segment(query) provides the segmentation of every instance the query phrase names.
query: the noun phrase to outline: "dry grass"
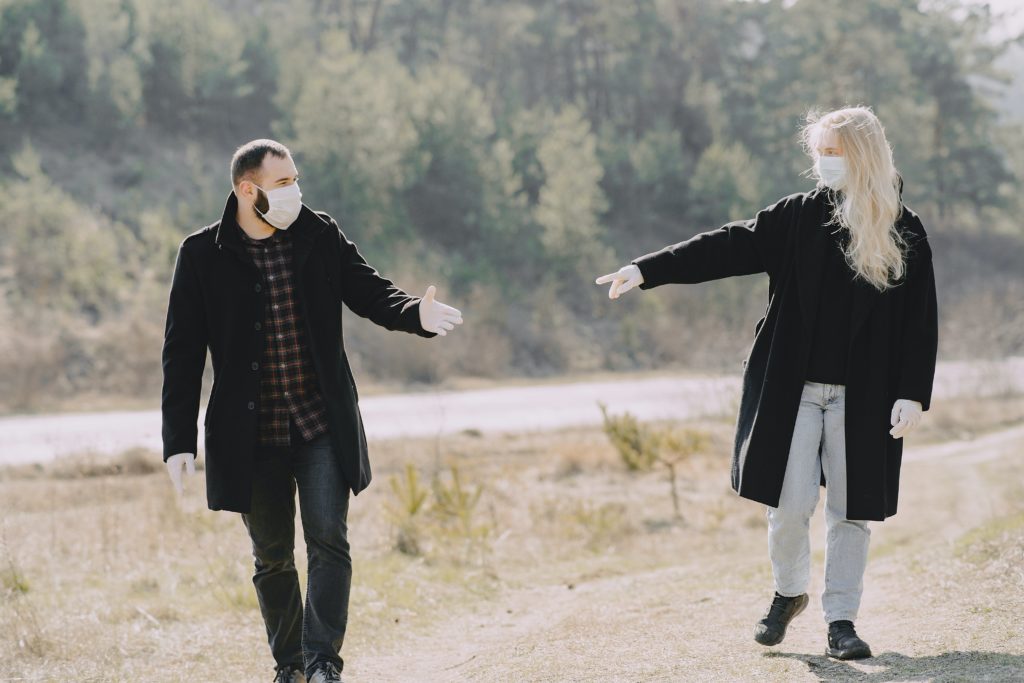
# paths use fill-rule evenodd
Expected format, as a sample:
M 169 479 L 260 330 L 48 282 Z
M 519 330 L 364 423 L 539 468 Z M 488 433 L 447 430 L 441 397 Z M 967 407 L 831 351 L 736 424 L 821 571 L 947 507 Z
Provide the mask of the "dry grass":
M 937 401 L 926 415 L 914 437 L 915 443 L 929 443 L 946 441 L 971 439 L 988 432 L 1018 424 L 1024 419 L 1024 395 L 1007 395 L 949 401 Z
M 445 681 L 516 680 L 692 680 L 695 669 L 703 680 L 824 680 L 932 677 L 938 680 L 999 679 L 1006 671 L 1024 675 L 1018 619 L 1024 591 L 1021 563 L 1024 465 L 1007 456 L 972 465 L 916 463 L 905 472 L 907 492 L 899 516 L 876 532 L 865 613 L 876 626 L 867 633 L 887 642 L 875 663 L 885 675 L 820 659 L 820 625 L 808 617 L 787 653 L 768 658 L 747 643 L 747 631 L 770 590 L 762 508 L 728 492 L 729 421 L 690 425 L 712 434 L 710 453 L 692 458 L 678 472 L 685 522 L 677 521 L 662 473 L 628 473 L 600 429 L 488 437 L 470 433 L 444 439 L 374 443 L 376 484 L 353 501 L 350 518 L 355 574 L 346 658 L 352 680 Z M 155 681 L 207 679 L 268 680 L 272 665 L 252 587 L 250 545 L 238 515 L 206 511 L 201 473 L 189 480 L 184 501 L 176 501 L 156 453 L 130 452 L 116 459 L 92 457 L 0 471 L 0 680 Z M 395 527 L 381 511 L 396 501 L 388 477 L 401 477 L 410 462 L 428 483 L 438 476 L 452 501 L 454 465 L 463 493 L 481 491 L 472 506 L 427 529 L 419 555 L 395 551 Z M 978 402 L 932 413 L 931 440 L 968 426 L 977 433 L 1009 422 L 1012 410 L 990 410 Z M 464 530 L 487 529 L 469 553 Z M 298 534 L 297 562 L 304 581 L 304 549 Z M 926 587 L 907 602 L 909 586 Z M 612 664 L 603 649 L 622 655 Z M 645 657 L 625 656 L 626 646 Z

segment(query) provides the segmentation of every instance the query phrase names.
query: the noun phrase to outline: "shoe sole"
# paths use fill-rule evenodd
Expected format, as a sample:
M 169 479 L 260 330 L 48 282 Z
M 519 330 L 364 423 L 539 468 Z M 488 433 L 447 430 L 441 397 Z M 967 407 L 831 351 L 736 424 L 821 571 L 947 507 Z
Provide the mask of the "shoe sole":
M 761 640 L 756 632 L 754 637 L 755 641 L 761 645 L 770 647 L 781 643 L 784 639 L 790 623 L 805 610 L 810 601 L 808 597 L 791 617 L 784 627 L 778 639 L 770 642 Z
M 825 652 L 828 657 L 839 660 L 846 660 L 863 659 L 873 657 L 869 647 L 861 648 L 854 648 L 847 650 L 841 650 L 827 647 Z

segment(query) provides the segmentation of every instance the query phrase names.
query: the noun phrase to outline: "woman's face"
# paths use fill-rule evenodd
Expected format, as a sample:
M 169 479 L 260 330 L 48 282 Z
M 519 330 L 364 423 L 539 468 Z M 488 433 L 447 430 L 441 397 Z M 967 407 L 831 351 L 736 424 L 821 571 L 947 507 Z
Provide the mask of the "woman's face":
M 823 132 L 817 151 L 820 156 L 843 156 L 843 150 L 837 134 L 833 129 L 829 129 Z

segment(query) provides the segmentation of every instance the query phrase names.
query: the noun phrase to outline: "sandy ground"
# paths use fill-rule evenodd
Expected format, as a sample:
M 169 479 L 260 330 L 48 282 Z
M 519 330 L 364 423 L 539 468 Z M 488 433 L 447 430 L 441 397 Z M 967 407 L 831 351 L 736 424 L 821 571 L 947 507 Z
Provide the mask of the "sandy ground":
M 958 566 L 964 535 L 1005 519 L 1005 513 L 1022 508 L 999 494 L 1020 495 L 1024 428 L 1017 427 L 978 439 L 911 450 L 905 475 L 906 491 L 901 514 L 873 528 L 873 549 L 859 623 L 861 635 L 873 645 L 876 656 L 860 663 L 840 663 L 822 656 L 825 638 L 820 608 L 822 561 L 819 542 L 811 606 L 794 622 L 783 644 L 765 649 L 752 641 L 752 626 L 771 595 L 760 533 L 736 533 L 735 543 L 724 537 L 714 553 L 687 554 L 683 547 L 674 566 L 597 578 L 569 577 L 568 581 L 507 591 L 473 611 L 440 617 L 430 629 L 391 645 L 388 650 L 359 660 L 353 667 L 355 680 L 438 681 L 771 681 L 830 680 L 877 681 L 922 680 L 963 681 L 1024 681 L 1024 563 L 995 568 L 1006 576 L 984 579 L 986 567 Z M 994 483 L 1000 472 L 1014 477 L 1014 483 L 1004 490 Z M 820 510 L 812 538 L 823 537 Z M 1015 558 L 1024 560 L 1020 547 Z
M 728 490 L 729 419 L 688 424 L 709 431 L 713 446 L 679 471 L 684 520 L 674 519 L 663 472 L 628 473 L 600 431 L 589 428 L 487 437 L 465 434 L 439 439 L 374 442 L 376 482 L 353 501 L 349 520 L 355 570 L 345 667 L 346 681 L 448 682 L 469 681 L 1023 681 L 1024 673 L 1024 399 L 979 399 L 939 406 L 907 447 L 899 515 L 874 527 L 859 629 L 877 656 L 854 664 L 825 659 L 825 627 L 820 612 L 823 536 L 820 506 L 811 531 L 814 563 L 810 608 L 793 623 L 784 644 L 766 649 L 753 642 L 751 630 L 772 596 L 763 507 L 738 498 Z M 206 511 L 200 472 L 178 505 L 153 452 L 123 455 L 115 475 L 93 461 L 0 468 L 0 681 L 271 681 L 272 664 L 252 586 L 248 539 L 236 514 Z M 468 520 L 475 537 L 427 518 L 421 522 L 422 554 L 410 556 L 394 550 L 395 530 L 388 513 L 397 503 L 389 481 L 409 464 L 450 484 L 449 465 L 458 465 L 465 488 L 483 491 Z M 296 559 L 303 582 L 305 564 L 300 532 Z

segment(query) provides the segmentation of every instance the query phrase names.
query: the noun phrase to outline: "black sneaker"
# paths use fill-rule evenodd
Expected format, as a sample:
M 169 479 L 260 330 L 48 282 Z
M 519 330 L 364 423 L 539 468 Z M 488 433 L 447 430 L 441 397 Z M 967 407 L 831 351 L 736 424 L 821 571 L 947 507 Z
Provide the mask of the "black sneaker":
M 340 675 L 341 671 L 339 667 L 332 662 L 322 662 L 314 669 L 309 681 L 311 683 L 342 683 Z
M 826 650 L 827 656 L 837 659 L 844 660 L 868 658 L 872 656 L 870 646 L 858 636 L 851 621 L 847 620 L 839 620 L 830 623 L 828 629 L 828 646 Z
M 306 678 L 302 667 L 286 665 L 277 668 L 274 683 L 306 683 Z
M 809 601 L 807 594 L 791 597 L 786 597 L 775 593 L 774 600 L 764 616 L 755 626 L 754 639 L 760 644 L 767 646 L 773 646 L 782 642 L 785 636 L 786 630 L 791 620 L 805 609 Z

